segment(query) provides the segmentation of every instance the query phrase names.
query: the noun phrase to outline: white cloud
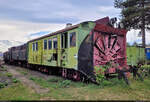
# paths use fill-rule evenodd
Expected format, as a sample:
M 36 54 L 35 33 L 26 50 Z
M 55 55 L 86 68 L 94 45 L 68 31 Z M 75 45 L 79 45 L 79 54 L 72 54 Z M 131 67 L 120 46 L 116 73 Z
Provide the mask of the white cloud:
M 0 37 L 1 35 L 0 40 L 13 40 L 17 41 L 26 42 L 28 40 L 29 40 L 27 36 L 33 33 L 41 31 L 49 31 L 53 32 L 63 28 L 66 26 L 63 24 L 54 24 L 36 23 L 26 22 L 10 21 L 0 21 L 0 33 L 1 31 L 0 35 Z
M 133 29 L 127 32 L 127 34 L 126 39 L 127 37 L 127 42 L 130 42 L 132 45 L 134 42 L 138 42 L 139 44 L 139 41 L 142 41 L 142 37 L 138 37 L 138 34 L 140 30 L 133 30 Z M 146 44 L 149 44 L 150 42 L 150 32 L 148 31 L 146 31 Z

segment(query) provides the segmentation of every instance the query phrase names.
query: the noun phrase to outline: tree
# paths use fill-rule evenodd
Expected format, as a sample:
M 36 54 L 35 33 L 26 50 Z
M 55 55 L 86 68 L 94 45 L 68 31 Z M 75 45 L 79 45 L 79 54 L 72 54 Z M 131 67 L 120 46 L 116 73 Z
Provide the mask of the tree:
M 134 42 L 133 45 L 134 46 L 136 47 L 138 45 L 137 42 Z
M 124 26 L 124 28 L 128 30 L 133 29 L 141 29 L 142 35 L 142 46 L 145 47 L 145 29 L 149 29 L 150 31 L 150 26 L 149 28 L 150 22 L 150 0 L 116 0 L 114 1 L 114 5 L 117 9 L 118 8 L 122 9 L 121 14 L 121 22 Z

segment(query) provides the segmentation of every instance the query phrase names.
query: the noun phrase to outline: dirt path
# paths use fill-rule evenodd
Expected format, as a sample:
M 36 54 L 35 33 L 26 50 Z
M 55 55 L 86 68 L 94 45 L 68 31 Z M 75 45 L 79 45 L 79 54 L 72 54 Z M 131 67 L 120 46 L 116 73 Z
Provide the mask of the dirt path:
M 26 77 L 17 71 L 15 67 L 14 66 L 10 66 L 6 65 L 4 66 L 8 68 L 7 69 L 10 73 L 14 74 L 12 75 L 21 81 L 21 82 L 32 89 L 35 89 L 33 90 L 37 93 L 45 93 L 49 92 L 49 89 L 47 88 L 43 88 L 40 86 L 36 84 L 31 80 L 30 80 Z M 13 68 L 12 69 L 12 67 L 13 67 Z

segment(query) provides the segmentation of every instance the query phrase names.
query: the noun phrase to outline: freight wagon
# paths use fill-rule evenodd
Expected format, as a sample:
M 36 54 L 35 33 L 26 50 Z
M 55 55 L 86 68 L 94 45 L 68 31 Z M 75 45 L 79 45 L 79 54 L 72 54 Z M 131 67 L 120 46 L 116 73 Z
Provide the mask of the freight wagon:
M 25 54 L 19 59 L 17 52 L 21 50 L 19 47 L 11 48 L 11 56 L 10 60 L 14 62 L 18 62 L 24 58 L 23 61 L 26 61 L 28 67 L 43 71 L 44 72 L 50 73 L 52 72 L 56 72 L 60 74 L 64 77 L 71 78 L 77 80 L 81 80 L 87 77 L 94 81 L 96 80 L 95 75 L 95 68 L 105 65 L 109 62 L 111 62 L 115 64 L 118 64 L 118 69 L 122 70 L 122 68 L 127 68 L 126 51 L 126 33 L 127 31 L 120 28 L 114 28 L 110 22 L 110 20 L 108 17 L 101 19 L 95 21 L 91 21 L 83 22 L 79 24 L 67 27 L 63 29 L 47 35 L 27 42 L 26 46 L 24 51 L 21 51 Z M 114 67 L 109 67 L 105 73 L 106 74 L 116 73 L 116 68 Z M 5 60 L 6 56 L 4 56 Z

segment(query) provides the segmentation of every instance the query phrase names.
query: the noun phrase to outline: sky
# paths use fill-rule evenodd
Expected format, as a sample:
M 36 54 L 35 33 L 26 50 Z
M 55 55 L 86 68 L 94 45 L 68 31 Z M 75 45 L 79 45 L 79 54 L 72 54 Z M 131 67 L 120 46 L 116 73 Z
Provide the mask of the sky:
M 25 42 L 34 38 L 34 37 L 38 37 L 48 33 L 56 31 L 61 29 L 65 27 L 67 22 L 68 23 L 77 24 L 84 21 L 94 21 L 96 20 L 107 16 L 111 18 L 114 17 L 120 18 L 120 9 L 117 9 L 113 7 L 114 3 L 113 5 L 114 0 L 0 0 L 0 40 L 13 40 L 18 41 Z M 129 35 L 127 39 L 130 42 L 136 40 L 134 36 L 130 36 L 136 31 L 133 31 L 132 34 L 127 34 Z

